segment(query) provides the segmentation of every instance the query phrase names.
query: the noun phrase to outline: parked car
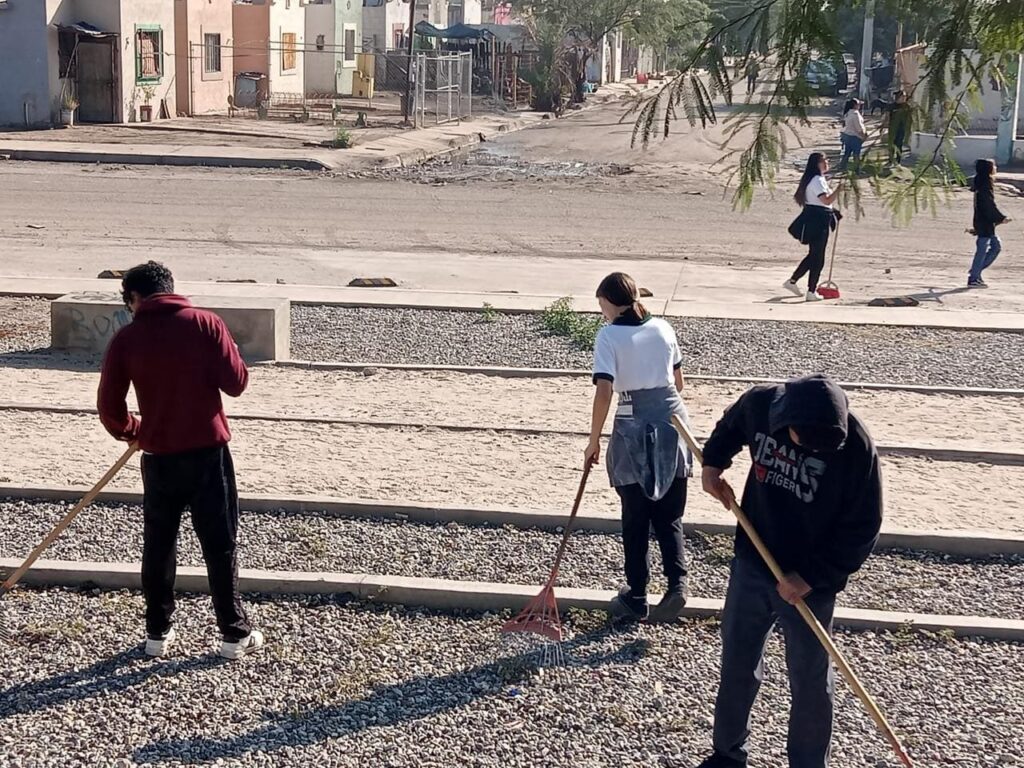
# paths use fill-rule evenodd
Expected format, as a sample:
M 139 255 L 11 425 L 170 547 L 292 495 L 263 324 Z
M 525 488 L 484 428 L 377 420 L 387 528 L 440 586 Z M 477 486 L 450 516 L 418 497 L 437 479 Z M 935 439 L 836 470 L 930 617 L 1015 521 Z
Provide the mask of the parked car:
M 806 67 L 805 78 L 810 88 L 821 95 L 834 96 L 839 93 L 839 80 L 835 66 L 827 60 L 819 59 L 808 62 Z

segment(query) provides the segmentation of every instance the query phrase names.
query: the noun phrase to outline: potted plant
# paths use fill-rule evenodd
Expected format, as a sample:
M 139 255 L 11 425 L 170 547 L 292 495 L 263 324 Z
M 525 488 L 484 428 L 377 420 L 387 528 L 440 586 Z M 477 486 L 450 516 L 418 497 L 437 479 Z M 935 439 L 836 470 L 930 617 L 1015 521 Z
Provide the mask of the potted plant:
M 66 90 L 62 95 L 61 99 L 60 116 L 61 125 L 65 127 L 72 127 L 74 124 L 74 115 L 79 105 L 79 101 L 75 95 L 71 90 Z
M 152 107 L 150 103 L 155 94 L 155 88 L 151 85 L 144 85 L 141 89 L 143 96 L 143 104 L 139 108 L 139 116 L 140 122 L 147 123 L 152 122 Z

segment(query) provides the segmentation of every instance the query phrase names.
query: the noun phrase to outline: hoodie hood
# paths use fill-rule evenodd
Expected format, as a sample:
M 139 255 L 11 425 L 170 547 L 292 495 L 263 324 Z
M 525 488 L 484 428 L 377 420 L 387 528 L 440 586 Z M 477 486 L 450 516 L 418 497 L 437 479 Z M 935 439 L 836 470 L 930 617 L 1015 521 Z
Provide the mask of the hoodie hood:
M 174 312 L 193 307 L 192 302 L 187 298 L 178 294 L 168 293 L 159 293 L 146 298 L 140 304 L 135 315 L 150 314 L 160 314 Z
M 801 427 L 811 427 L 817 434 L 833 433 L 838 440 L 837 449 L 845 442 L 848 431 L 849 407 L 847 396 L 838 384 L 824 374 L 814 374 L 787 381 L 771 404 L 769 414 L 769 427 L 773 432 L 792 427 L 799 433 Z

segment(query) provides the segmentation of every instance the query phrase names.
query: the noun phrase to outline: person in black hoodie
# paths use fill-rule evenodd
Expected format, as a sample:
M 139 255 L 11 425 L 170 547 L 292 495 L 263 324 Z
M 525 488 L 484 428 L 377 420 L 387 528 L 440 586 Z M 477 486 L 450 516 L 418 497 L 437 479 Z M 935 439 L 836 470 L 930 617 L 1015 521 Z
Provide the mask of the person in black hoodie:
M 736 496 L 722 475 L 745 445 L 749 447 L 752 463 L 743 494 L 743 509 L 787 576 L 778 585 L 748 537 L 738 528 L 722 624 L 722 668 L 716 704 L 712 754 L 700 768 L 739 768 L 747 765 L 751 710 L 762 679 L 764 648 L 776 621 L 783 627 L 792 699 L 787 750 L 790 768 L 826 768 L 831 742 L 834 675 L 827 653 L 794 607 L 801 598 L 829 632 L 837 594 L 845 588 L 848 577 L 860 568 L 877 543 L 882 517 L 882 490 L 878 456 L 872 439 L 860 419 L 849 411 L 847 397 L 839 385 L 820 373 L 779 384 L 753 387 L 727 410 L 704 446 L 703 488 L 728 508 Z
M 986 159 L 976 161 L 976 173 L 971 187 L 974 194 L 973 232 L 976 236 L 976 249 L 968 279 L 968 288 L 988 288 L 982 277 L 983 271 L 994 263 L 1001 251 L 1001 242 L 995 231 L 997 225 L 1005 223 L 1009 220 L 997 207 L 994 194 L 994 180 L 997 170 L 994 161 Z

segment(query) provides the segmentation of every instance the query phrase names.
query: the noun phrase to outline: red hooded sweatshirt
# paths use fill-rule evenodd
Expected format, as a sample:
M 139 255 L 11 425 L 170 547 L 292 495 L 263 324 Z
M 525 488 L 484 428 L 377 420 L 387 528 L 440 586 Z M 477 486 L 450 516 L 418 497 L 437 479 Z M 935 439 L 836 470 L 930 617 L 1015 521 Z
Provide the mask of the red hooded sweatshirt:
M 155 294 L 140 304 L 131 323 L 120 330 L 111 341 L 104 358 L 98 394 L 98 409 L 103 426 L 116 438 L 130 441 L 138 439 L 142 451 L 157 454 L 170 454 L 228 444 L 231 437 L 221 398 L 221 391 L 233 397 L 240 396 L 247 386 L 248 372 L 235 343 L 223 320 L 212 312 L 195 308 L 187 298 L 174 294 Z M 128 412 L 126 398 L 130 383 L 134 385 L 142 421 Z

